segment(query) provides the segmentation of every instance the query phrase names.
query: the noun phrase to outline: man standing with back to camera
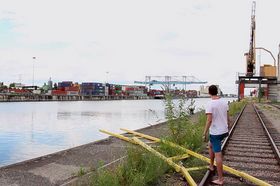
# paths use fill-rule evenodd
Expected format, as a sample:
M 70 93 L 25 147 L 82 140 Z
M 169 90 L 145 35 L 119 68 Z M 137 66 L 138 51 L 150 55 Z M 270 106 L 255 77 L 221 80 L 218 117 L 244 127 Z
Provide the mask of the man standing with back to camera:
M 204 141 L 206 141 L 207 137 L 208 129 L 209 131 L 209 136 L 210 140 L 209 145 L 209 149 L 210 163 L 209 167 L 210 171 L 214 171 L 214 159 L 216 159 L 216 163 L 218 175 L 218 179 L 211 182 L 218 185 L 223 185 L 224 181 L 223 174 L 223 165 L 221 147 L 221 143 L 224 138 L 228 136 L 229 117 L 228 110 L 229 108 L 227 102 L 223 100 L 218 96 L 217 97 L 218 90 L 217 86 L 213 85 L 212 84 L 209 88 L 209 93 L 211 97 L 211 101 L 207 104 L 205 112 L 207 116 L 207 120 L 204 131 L 203 136 Z

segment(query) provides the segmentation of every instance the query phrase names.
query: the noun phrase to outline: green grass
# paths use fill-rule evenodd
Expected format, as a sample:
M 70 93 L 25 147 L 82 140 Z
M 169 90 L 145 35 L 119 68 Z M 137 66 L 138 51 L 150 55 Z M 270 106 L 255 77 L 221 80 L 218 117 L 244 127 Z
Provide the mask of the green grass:
M 229 110 L 229 114 L 230 116 L 234 116 L 241 111 L 243 107 L 247 104 L 247 100 L 243 99 L 245 100 L 242 100 L 238 102 L 237 101 L 230 103 Z
M 86 174 L 86 171 L 84 167 L 82 166 L 81 166 L 77 174 L 78 176 L 82 176 Z
M 162 161 L 162 160 L 150 153 L 141 148 L 129 147 L 128 150 L 128 154 L 127 159 L 124 164 L 121 165 L 114 170 L 103 170 L 105 169 L 100 170 L 92 176 L 92 180 L 91 185 L 94 186 L 105 186 L 109 185 L 118 186 L 118 185 L 125 186 L 138 186 L 149 185 L 157 181 L 158 177 L 170 168 Z

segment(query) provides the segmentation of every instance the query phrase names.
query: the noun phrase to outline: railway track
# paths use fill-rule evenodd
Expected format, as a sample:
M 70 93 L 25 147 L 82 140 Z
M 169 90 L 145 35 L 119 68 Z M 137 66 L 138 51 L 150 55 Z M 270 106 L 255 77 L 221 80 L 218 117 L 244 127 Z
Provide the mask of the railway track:
M 280 109 L 280 105 L 276 104 L 271 104 L 272 106 L 278 109 Z
M 263 114 L 259 112 L 253 104 L 248 104 L 241 113 L 231 130 L 229 137 L 224 141 L 223 148 L 223 163 L 235 169 L 242 171 L 262 180 L 272 185 L 280 185 L 280 157 L 279 153 L 280 145 L 279 134 L 273 127 L 270 122 L 264 118 Z M 243 180 L 238 177 L 225 172 L 224 175 L 225 185 L 255 185 L 246 180 Z M 213 185 L 208 180 L 217 179 L 217 174 L 213 175 L 208 170 L 201 182 L 200 185 Z M 262 125 L 268 125 L 265 127 Z

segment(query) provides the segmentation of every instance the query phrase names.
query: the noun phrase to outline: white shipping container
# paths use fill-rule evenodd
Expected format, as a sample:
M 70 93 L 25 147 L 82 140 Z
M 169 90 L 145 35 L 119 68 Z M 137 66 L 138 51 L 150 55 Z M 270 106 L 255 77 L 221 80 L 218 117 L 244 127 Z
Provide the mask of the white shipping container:
M 108 96 L 109 94 L 109 87 L 106 86 L 105 89 L 105 96 Z
M 77 91 L 66 91 L 66 94 L 70 96 L 78 96 L 79 94 L 79 92 Z
M 52 94 L 52 90 L 48 90 L 46 94 L 47 95 L 51 95 Z
M 32 90 L 33 94 L 41 94 L 41 90 L 33 90 L 33 92 Z

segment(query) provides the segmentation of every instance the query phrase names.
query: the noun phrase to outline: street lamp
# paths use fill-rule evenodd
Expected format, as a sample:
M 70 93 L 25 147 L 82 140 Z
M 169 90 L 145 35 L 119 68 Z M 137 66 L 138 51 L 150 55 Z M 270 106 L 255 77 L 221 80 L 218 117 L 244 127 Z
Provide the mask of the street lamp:
M 33 59 L 33 71 L 32 82 L 32 86 L 34 86 L 34 66 L 36 58 L 36 57 L 31 58 Z
M 107 70 L 106 75 L 106 80 L 105 84 L 108 83 L 108 76 L 109 72 Z

